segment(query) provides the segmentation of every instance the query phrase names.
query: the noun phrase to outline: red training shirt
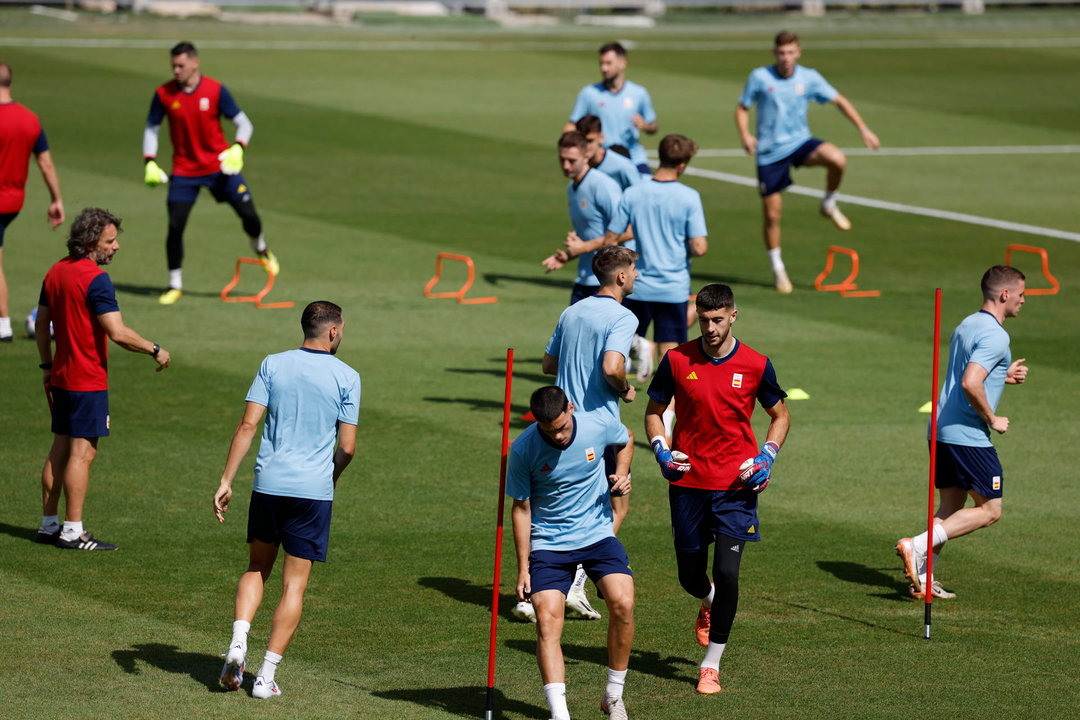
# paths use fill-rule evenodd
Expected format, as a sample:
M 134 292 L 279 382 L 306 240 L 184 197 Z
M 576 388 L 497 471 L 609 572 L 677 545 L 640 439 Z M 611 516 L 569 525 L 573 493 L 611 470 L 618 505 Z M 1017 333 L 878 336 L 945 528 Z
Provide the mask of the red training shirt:
M 187 177 L 209 175 L 220 171 L 219 154 L 230 146 L 221 128 L 220 117 L 234 118 L 240 111 L 228 90 L 219 82 L 204 75 L 195 89 L 189 93 L 184 91 L 175 79 L 158 87 L 153 98 L 148 118 L 148 125 L 160 125 L 164 117 L 168 116 L 170 137 L 173 148 L 173 161 L 172 174 Z
M 48 144 L 38 118 L 31 110 L 16 102 L 0 104 L 0 213 L 17 213 L 23 208 L 30 155 L 39 154 L 48 150 Z

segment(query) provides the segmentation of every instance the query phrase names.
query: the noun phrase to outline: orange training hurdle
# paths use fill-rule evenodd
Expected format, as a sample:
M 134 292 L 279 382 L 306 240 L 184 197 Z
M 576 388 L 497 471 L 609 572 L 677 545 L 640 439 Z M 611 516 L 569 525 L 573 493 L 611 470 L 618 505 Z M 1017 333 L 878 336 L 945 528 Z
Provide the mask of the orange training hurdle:
M 1060 288 L 1059 283 L 1049 271 L 1048 266 L 1048 257 L 1047 252 L 1044 248 L 1020 244 L 1011 244 L 1007 247 L 1005 259 L 1005 264 L 1011 266 L 1011 257 L 1013 251 L 1024 252 L 1035 254 L 1041 256 L 1043 274 L 1052 286 L 1048 288 L 1025 288 L 1025 294 L 1029 296 L 1034 295 L 1053 295 L 1058 293 Z
M 229 297 L 228 293 L 235 288 L 239 281 L 241 266 L 246 263 L 262 266 L 266 270 L 266 262 L 261 259 L 242 257 L 237 259 L 233 278 L 221 291 L 221 300 L 226 303 L 253 302 L 257 308 L 262 309 L 293 308 L 294 303 L 290 301 L 269 303 L 262 302 L 263 298 L 271 291 L 275 278 L 274 274 L 268 272 L 268 280 L 266 285 L 257 295 Z
M 430 298 L 455 298 L 459 304 L 487 304 L 497 302 L 497 297 L 469 298 L 464 297 L 466 293 L 471 287 L 474 281 L 475 271 L 473 260 L 468 256 L 442 252 L 437 255 L 435 276 L 427 283 L 424 289 L 424 296 Z M 468 271 L 467 280 L 459 290 L 452 292 L 440 292 L 434 293 L 430 291 L 437 283 L 441 276 L 443 259 L 459 261 L 465 263 Z
M 815 280 L 815 288 L 820 291 L 827 292 L 839 292 L 842 297 L 878 297 L 881 293 L 877 290 L 858 290 L 855 280 L 859 270 L 859 260 L 857 252 L 851 249 L 839 246 L 829 246 L 827 253 L 826 266 L 824 270 Z M 825 280 L 833 269 L 835 253 L 847 254 L 851 259 L 852 269 L 848 277 L 839 284 L 823 285 Z

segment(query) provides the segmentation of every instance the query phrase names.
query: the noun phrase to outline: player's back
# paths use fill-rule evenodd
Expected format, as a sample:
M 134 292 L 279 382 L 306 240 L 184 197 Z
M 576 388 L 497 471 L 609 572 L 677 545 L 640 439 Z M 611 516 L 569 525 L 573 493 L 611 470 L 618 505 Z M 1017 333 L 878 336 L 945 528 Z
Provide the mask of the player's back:
M 613 150 L 606 150 L 602 161 L 594 168 L 599 170 L 613 179 L 623 191 L 632 186 L 646 181 L 648 178 L 640 172 L 635 164 L 628 158 Z
M 39 120 L 34 113 L 19 103 L 13 102 L 6 104 L 0 104 L 0 212 L 16 212 L 21 209 L 25 193 L 24 189 L 28 173 L 29 158 L 42 134 Z

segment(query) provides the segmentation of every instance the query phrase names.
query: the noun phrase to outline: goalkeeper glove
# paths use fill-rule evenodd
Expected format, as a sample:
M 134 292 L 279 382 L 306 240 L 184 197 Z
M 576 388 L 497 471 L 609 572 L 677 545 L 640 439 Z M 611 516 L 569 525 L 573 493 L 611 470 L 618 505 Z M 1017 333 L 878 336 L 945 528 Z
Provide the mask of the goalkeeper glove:
M 218 155 L 220 162 L 221 172 L 227 175 L 235 175 L 241 172 L 243 165 L 243 156 L 244 148 L 238 141 Z
M 772 441 L 767 441 L 762 447 L 760 453 L 753 458 L 747 459 L 740 467 L 739 478 L 742 482 L 744 487 L 752 489 L 756 493 L 762 492 L 768 485 L 771 473 L 771 468 L 779 449 L 779 445 Z
M 167 183 L 169 178 L 168 174 L 164 172 L 156 162 L 154 158 L 147 158 L 145 164 L 145 182 L 147 186 L 151 188 L 163 183 Z
M 659 436 L 653 439 L 652 444 L 657 461 L 660 466 L 662 476 L 670 482 L 680 481 L 686 473 L 690 470 L 691 466 L 683 452 L 678 454 L 678 459 L 674 458 L 672 453 L 663 437 Z

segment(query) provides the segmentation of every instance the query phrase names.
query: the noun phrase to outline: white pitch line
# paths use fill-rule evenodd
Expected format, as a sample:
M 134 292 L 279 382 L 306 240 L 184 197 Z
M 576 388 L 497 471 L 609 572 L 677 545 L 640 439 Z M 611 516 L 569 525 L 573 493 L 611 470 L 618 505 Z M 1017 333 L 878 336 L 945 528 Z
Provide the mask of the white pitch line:
M 898 203 L 884 201 L 839 193 L 836 198 L 840 201 L 848 204 L 917 215 L 1028 234 L 1080 242 L 1080 233 L 1072 232 L 961 213 Z M 697 168 L 687 168 L 686 174 L 754 188 L 758 188 L 758 181 L 754 178 Z M 793 185 L 785 191 L 790 193 L 823 199 L 824 191 Z
M 1059 154 L 1080 154 L 1080 145 L 1019 145 L 1013 146 L 893 147 L 883 147 L 876 151 L 866 148 L 842 148 L 843 153 L 853 156 L 977 156 Z M 701 149 L 695 157 L 724 158 L 735 158 L 748 157 L 743 149 Z

